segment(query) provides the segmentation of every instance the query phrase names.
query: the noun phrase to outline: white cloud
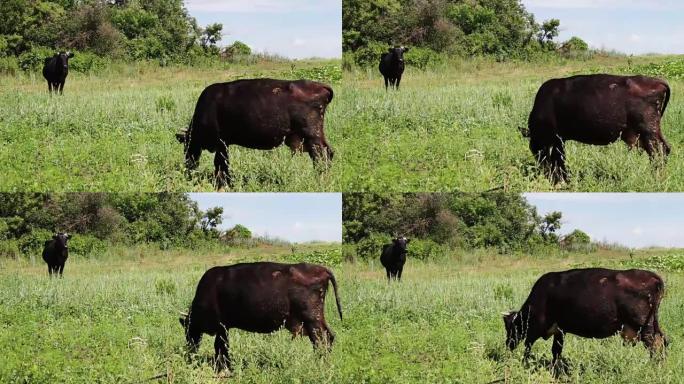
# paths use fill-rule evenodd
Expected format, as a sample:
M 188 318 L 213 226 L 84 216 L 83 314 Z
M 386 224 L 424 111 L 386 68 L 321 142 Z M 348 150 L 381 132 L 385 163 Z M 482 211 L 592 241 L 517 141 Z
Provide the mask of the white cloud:
M 292 44 L 295 46 L 302 46 L 306 45 L 306 40 L 305 40 L 301 38 L 295 38 Z
M 640 227 L 636 227 L 632 229 L 631 232 L 633 235 L 640 236 L 643 234 L 643 229 Z

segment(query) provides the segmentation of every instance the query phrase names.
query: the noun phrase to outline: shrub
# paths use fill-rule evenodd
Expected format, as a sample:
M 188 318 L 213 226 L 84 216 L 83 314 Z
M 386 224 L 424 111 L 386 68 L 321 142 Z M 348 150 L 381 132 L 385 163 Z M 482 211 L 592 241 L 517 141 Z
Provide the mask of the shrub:
M 0 258 L 4 258 L 17 259 L 21 256 L 21 252 L 17 240 L 11 239 L 13 240 L 6 240 L 0 241 Z
M 88 74 L 91 73 L 100 73 L 107 69 L 111 63 L 109 60 L 90 52 L 77 52 L 72 59 L 69 60 L 69 70 L 71 71 Z
M 0 74 L 5 75 L 9 75 L 14 76 L 19 72 L 20 68 L 18 60 L 16 57 L 0 57 Z
M 252 53 L 250 47 L 244 43 L 240 41 L 235 41 L 234 43 L 223 50 L 223 54 L 228 58 L 231 58 L 237 56 L 248 56 Z
M 359 241 L 356 245 L 356 252 L 357 256 L 363 259 L 367 259 L 378 258 L 381 256 L 383 245 L 391 242 L 391 236 L 383 234 L 371 233 L 369 236 Z
M 51 239 L 54 233 L 50 231 L 43 229 L 35 229 L 30 232 L 26 234 L 18 239 L 18 247 L 22 254 L 26 256 L 35 255 L 41 256 L 42 252 L 45 242 Z
M 88 258 L 99 257 L 107 250 L 108 244 L 94 236 L 78 234 L 73 236 L 69 241 L 70 256 L 75 255 L 84 258 Z
M 404 53 L 405 64 L 418 68 L 422 70 L 439 64 L 443 62 L 443 57 L 436 52 L 428 48 L 416 47 L 411 47 L 408 52 Z
M 332 266 L 336 266 L 342 263 L 342 249 L 329 249 L 331 250 L 309 252 L 305 253 L 293 253 L 283 257 L 284 261 L 288 262 L 297 263 L 302 262 Z
M 421 260 L 438 260 L 447 258 L 450 252 L 450 248 L 446 245 L 441 244 L 429 239 L 412 239 L 408 246 L 408 257 L 415 258 Z

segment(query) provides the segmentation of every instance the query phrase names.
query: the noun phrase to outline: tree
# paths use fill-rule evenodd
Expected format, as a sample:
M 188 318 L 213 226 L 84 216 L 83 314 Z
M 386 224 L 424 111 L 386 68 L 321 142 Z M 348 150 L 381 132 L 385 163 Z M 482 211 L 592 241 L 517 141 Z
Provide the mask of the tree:
M 550 19 L 543 22 L 540 28 L 538 35 L 538 40 L 541 46 L 550 49 L 555 49 L 555 44 L 553 39 L 558 36 L 559 32 L 560 22 L 558 19 Z
M 250 230 L 246 227 L 237 223 L 234 227 L 225 232 L 223 237 L 225 241 L 232 242 L 239 240 L 247 240 L 251 238 L 252 234 Z
M 589 47 L 587 43 L 579 37 L 574 36 L 562 44 L 561 49 L 564 52 L 584 52 L 588 51 Z
M 206 26 L 204 29 L 200 39 L 200 43 L 203 48 L 208 51 L 214 54 L 218 53 L 218 49 L 216 45 L 222 38 L 222 33 L 223 25 L 220 23 L 214 23 Z
M 243 42 L 239 41 L 235 41 L 235 42 L 225 49 L 223 52 L 224 55 L 229 58 L 232 58 L 236 56 L 247 56 L 251 55 L 251 48 Z
M 547 241 L 553 242 L 557 242 L 558 239 L 556 233 L 561 227 L 561 223 L 562 213 L 557 211 L 549 213 L 545 215 L 541 222 L 540 227 L 540 233 L 543 239 Z
M 215 207 L 211 208 L 204 212 L 200 224 L 202 230 L 205 234 L 210 233 L 216 233 L 216 227 L 222 223 L 223 209 L 222 207 Z

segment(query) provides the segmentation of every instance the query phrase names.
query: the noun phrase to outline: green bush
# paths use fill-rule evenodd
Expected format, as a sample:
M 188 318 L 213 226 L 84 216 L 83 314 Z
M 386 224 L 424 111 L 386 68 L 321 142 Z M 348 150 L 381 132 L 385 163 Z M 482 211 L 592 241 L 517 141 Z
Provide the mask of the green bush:
M 657 256 L 653 256 L 646 259 L 631 260 L 624 263 L 626 267 L 638 268 L 650 270 L 655 270 L 673 272 L 684 272 L 684 254 L 680 251 L 670 251 L 670 252 Z
M 46 241 L 50 240 L 54 234 L 53 232 L 43 229 L 35 229 L 30 232 L 26 234 L 18 239 L 18 247 L 22 254 L 26 256 L 36 255 L 40 257 L 41 254 Z
M 361 67 L 366 67 L 375 66 L 379 65 L 380 59 L 383 53 L 387 52 L 388 46 L 389 45 L 377 42 L 371 42 L 365 46 L 360 48 L 354 52 L 354 62 Z
M 306 253 L 293 253 L 283 257 L 283 261 L 287 262 L 296 263 L 304 262 L 323 265 L 334 266 L 341 264 L 342 260 L 342 249 L 329 249 L 331 250 L 319 251 L 314 251 Z
M 421 260 L 439 260 L 447 258 L 450 253 L 450 248 L 446 245 L 441 244 L 429 239 L 412 239 L 408 245 L 408 258 L 415 258 Z
M 240 56 L 247 56 L 251 55 L 251 48 L 243 42 L 239 41 L 235 41 L 233 44 L 224 49 L 223 54 L 229 58 Z
M 294 79 L 306 79 L 331 84 L 339 84 L 342 79 L 341 66 L 332 64 L 320 67 L 306 68 L 295 68 L 294 65 L 288 74 L 284 74 L 286 77 Z
M 0 57 L 0 74 L 5 75 L 9 75 L 14 76 L 19 72 L 20 68 L 18 60 L 16 57 Z
M 18 259 L 22 254 L 19 248 L 18 240 L 11 239 L 13 240 L 6 240 L 0 241 L 0 259 L 5 258 L 14 259 Z
M 410 66 L 412 66 L 423 70 L 430 67 L 436 66 L 444 61 L 443 56 L 436 52 L 428 48 L 416 47 L 411 47 L 408 52 L 404 54 L 405 63 Z
M 73 255 L 84 258 L 95 258 L 101 256 L 106 251 L 108 246 L 106 242 L 91 235 L 84 235 L 79 234 L 73 235 L 69 242 L 70 256 Z
M 380 258 L 383 246 L 391 242 L 391 236 L 384 234 L 371 233 L 369 236 L 359 241 L 356 245 L 356 253 L 359 258 L 364 259 L 371 259 Z
M 100 73 L 107 69 L 111 64 L 110 60 L 104 58 L 90 52 L 77 52 L 69 61 L 69 70 L 71 71 L 88 74 L 93 73 Z

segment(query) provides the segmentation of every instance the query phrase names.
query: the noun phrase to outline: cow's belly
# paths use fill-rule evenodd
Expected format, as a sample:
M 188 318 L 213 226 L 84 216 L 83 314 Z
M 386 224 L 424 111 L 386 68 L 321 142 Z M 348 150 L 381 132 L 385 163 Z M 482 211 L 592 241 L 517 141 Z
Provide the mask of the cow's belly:
M 614 142 L 620 139 L 622 132 L 627 128 L 624 122 L 613 120 L 583 120 L 581 121 L 567 121 L 562 124 L 559 130 L 561 138 L 565 140 L 572 140 L 587 144 L 600 145 L 606 145 Z
M 251 332 L 264 333 L 274 332 L 282 327 L 290 312 L 290 308 L 289 301 L 283 297 L 270 296 L 259 299 L 254 298 L 248 301 L 242 301 L 228 307 L 226 313 L 228 318 L 226 322 L 229 328 L 236 328 Z

